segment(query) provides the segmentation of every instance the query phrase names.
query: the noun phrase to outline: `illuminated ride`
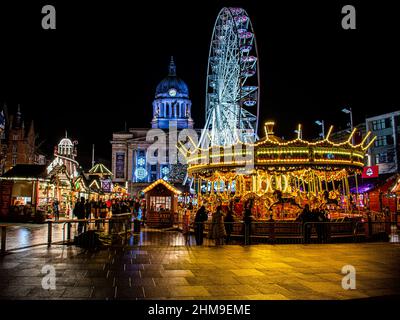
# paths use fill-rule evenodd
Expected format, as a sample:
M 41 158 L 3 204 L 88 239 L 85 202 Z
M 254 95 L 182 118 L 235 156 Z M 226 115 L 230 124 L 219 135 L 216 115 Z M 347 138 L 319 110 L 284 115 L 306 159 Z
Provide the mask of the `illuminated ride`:
M 206 91 L 206 120 L 205 129 L 200 139 L 200 146 L 205 147 L 219 145 L 231 145 L 239 140 L 247 142 L 254 142 L 257 138 L 259 98 L 259 81 L 257 48 L 255 36 L 250 19 L 245 10 L 241 8 L 224 8 L 220 11 L 215 24 L 210 45 Z
M 245 143 L 240 141 L 236 144 L 229 147 L 223 147 L 203 149 L 199 148 L 187 153 L 188 169 L 188 175 L 194 179 L 194 184 L 201 202 L 213 205 L 233 203 L 236 207 L 236 214 L 240 216 L 245 202 L 249 199 L 254 199 L 253 214 L 258 219 L 268 218 L 272 213 L 275 218 L 295 218 L 305 205 L 309 204 L 311 208 L 316 208 L 322 205 L 326 208 L 336 210 L 340 207 L 350 211 L 350 191 L 348 178 L 362 172 L 366 150 L 374 142 L 375 138 L 367 142 L 370 132 L 366 135 L 361 143 L 352 145 L 352 138 L 356 131 L 355 128 L 345 141 L 336 144 L 328 139 L 334 127 L 331 127 L 324 138 L 315 142 L 310 142 L 302 139 L 300 125 L 297 138 L 285 141 L 276 136 L 273 131 L 274 122 L 266 122 L 265 127 L 265 137 L 255 143 Z
M 297 131 L 297 138 L 287 141 L 282 140 L 274 134 L 274 122 L 265 122 L 265 137 L 259 140 L 257 134 L 259 91 L 257 80 L 250 85 L 250 77 L 255 76 L 253 80 L 258 78 L 257 57 L 249 53 L 256 48 L 254 33 L 247 13 L 241 8 L 223 8 L 219 14 L 214 29 L 210 50 L 208 77 L 207 81 L 206 124 L 198 144 L 191 139 L 192 148 L 187 148 L 182 142 L 179 149 L 186 159 L 188 167 L 187 172 L 197 193 L 199 204 L 205 204 L 213 211 L 218 204 L 230 206 L 238 218 L 243 214 L 244 208 L 250 202 L 253 216 L 257 219 L 265 219 L 271 217 L 278 219 L 294 219 L 307 203 L 313 208 L 322 207 L 338 212 L 338 209 L 351 210 L 352 205 L 348 177 L 355 176 L 362 171 L 366 151 L 375 139 L 369 139 L 370 131 L 360 144 L 352 144 L 355 128 L 346 140 L 339 143 L 329 140 L 333 127 L 331 127 L 325 137 L 315 142 L 303 140 L 300 125 Z M 254 107 L 254 113 L 249 112 L 244 106 Z

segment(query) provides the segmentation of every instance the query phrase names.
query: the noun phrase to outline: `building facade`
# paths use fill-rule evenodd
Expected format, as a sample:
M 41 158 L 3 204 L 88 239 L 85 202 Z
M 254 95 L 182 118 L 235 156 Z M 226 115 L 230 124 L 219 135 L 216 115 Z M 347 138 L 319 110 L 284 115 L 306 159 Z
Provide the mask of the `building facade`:
M 177 165 L 170 164 L 170 157 L 167 150 L 165 150 L 165 161 L 154 163 L 149 161 L 147 153 L 148 148 L 154 143 L 151 139 L 146 139 L 150 129 L 156 129 L 163 130 L 167 141 L 169 141 L 169 128 L 171 124 L 178 130 L 187 129 L 192 129 L 194 124 L 191 114 L 191 102 L 188 87 L 185 82 L 176 75 L 176 65 L 171 57 L 168 76 L 161 81 L 156 88 L 155 97 L 152 110 L 153 114 L 151 122 L 151 128 L 130 128 L 122 132 L 113 133 L 112 142 L 112 164 L 113 182 L 126 186 L 131 194 L 142 188 L 143 186 L 160 178 L 169 181 L 173 171 L 177 171 Z
M 36 135 L 34 127 L 34 123 L 32 120 L 28 128 L 25 125 L 19 105 L 16 114 L 9 117 L 3 113 L 4 130 L 1 134 L 1 144 L 0 175 L 18 164 L 39 164 L 43 165 L 46 164 L 46 157 L 38 151 L 36 143 Z
M 366 130 L 372 132 L 372 136 L 376 136 L 376 140 L 368 150 L 368 156 L 367 165 L 371 166 L 374 165 L 379 165 L 379 174 L 386 174 L 397 173 L 399 172 L 400 150 L 400 110 L 397 111 L 372 117 L 366 119 Z

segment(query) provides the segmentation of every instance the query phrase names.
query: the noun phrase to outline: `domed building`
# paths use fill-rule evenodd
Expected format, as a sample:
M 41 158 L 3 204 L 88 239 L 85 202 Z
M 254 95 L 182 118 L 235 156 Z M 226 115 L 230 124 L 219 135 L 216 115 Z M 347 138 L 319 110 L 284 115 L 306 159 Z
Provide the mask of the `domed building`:
M 72 178 L 76 178 L 78 175 L 78 171 L 79 163 L 75 160 L 77 153 L 76 147 L 72 141 L 68 137 L 66 132 L 65 137 L 61 139 L 57 146 L 55 148 L 54 153 L 54 157 L 55 157 L 53 161 L 55 164 L 60 163 L 64 164 L 66 168 L 68 175 Z
M 172 56 L 171 58 L 168 76 L 161 81 L 156 88 L 155 99 L 153 102 L 153 113 L 152 128 L 156 128 L 165 129 L 169 128 L 169 122 L 173 120 L 177 121 L 177 129 L 193 128 L 193 121 L 191 117 L 191 102 L 189 98 L 189 92 L 188 87 L 185 82 L 176 75 L 176 67 Z
M 170 182 L 175 168 L 169 162 L 169 156 L 167 151 L 166 162 L 162 163 L 150 163 L 147 158 L 147 149 L 154 143 L 146 140 L 146 136 L 149 130 L 154 129 L 160 129 L 165 131 L 166 135 L 166 140 L 168 142 L 169 126 L 175 127 L 179 131 L 185 129 L 192 129 L 194 125 L 194 121 L 191 117 L 191 108 L 192 104 L 189 95 L 189 90 L 187 84 L 177 76 L 175 61 L 171 58 L 168 69 L 168 74 L 156 87 L 154 99 L 152 105 L 152 117 L 150 123 L 152 127 L 144 128 L 129 128 L 124 131 L 113 133 L 112 146 L 112 164 L 113 182 L 126 187 L 131 194 L 135 194 L 137 190 L 142 190 L 144 186 L 159 179 L 163 179 Z

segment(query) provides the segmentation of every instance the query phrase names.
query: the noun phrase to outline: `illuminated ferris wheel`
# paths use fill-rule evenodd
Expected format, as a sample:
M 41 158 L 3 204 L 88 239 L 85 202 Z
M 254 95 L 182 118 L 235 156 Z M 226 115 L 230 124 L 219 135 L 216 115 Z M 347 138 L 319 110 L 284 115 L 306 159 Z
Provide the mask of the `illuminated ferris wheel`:
M 254 142 L 257 138 L 258 117 L 259 109 L 259 77 L 256 39 L 250 19 L 246 11 L 241 8 L 223 8 L 219 13 L 214 28 L 210 46 L 208 65 L 206 96 L 206 122 L 205 129 L 201 137 L 200 144 L 203 147 L 218 145 L 225 146 L 234 144 L 239 139 L 244 142 Z

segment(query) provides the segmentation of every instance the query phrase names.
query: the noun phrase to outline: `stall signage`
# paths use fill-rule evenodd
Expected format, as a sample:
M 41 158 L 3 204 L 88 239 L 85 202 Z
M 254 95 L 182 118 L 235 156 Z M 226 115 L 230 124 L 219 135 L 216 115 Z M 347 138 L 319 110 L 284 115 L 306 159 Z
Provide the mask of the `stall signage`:
M 368 166 L 364 167 L 363 171 L 362 178 L 375 178 L 379 176 L 379 166 L 375 165 L 376 166 Z

